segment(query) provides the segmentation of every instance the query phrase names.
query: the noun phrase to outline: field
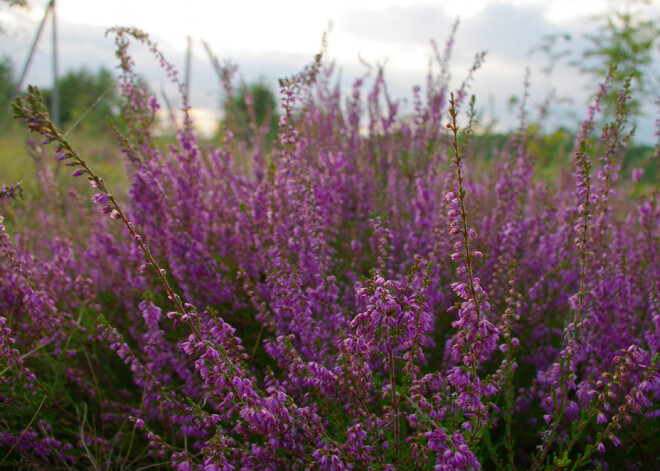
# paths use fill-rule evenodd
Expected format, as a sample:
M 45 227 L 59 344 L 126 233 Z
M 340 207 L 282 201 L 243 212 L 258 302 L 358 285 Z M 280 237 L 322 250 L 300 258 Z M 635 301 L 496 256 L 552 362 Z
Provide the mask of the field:
M 450 87 L 446 55 L 413 92 L 413 115 L 402 115 L 386 93 L 382 70 L 368 89 L 358 79 L 346 97 L 335 84 L 332 65 L 321 54 L 299 74 L 281 81 L 282 115 L 275 144 L 268 142 L 268 127 L 251 122 L 249 146 L 229 124 L 215 147 L 199 141 L 187 121 L 171 142 L 152 134 L 153 116 L 160 104 L 140 82 L 128 46 L 148 47 L 168 71 L 171 67 L 145 34 L 121 28 L 113 30 L 122 67 L 123 127 L 96 141 L 55 128 L 36 88 L 14 102 L 19 123 L 3 152 L 23 155 L 27 138 L 32 159 L 3 159 L 0 199 L 0 327 L 0 469 L 344 470 L 595 469 L 660 469 L 660 373 L 660 197 L 657 172 L 660 147 L 632 149 L 631 85 L 607 73 L 583 123 L 570 134 L 543 135 L 538 124 L 527 122 L 527 102 L 521 101 L 519 130 L 504 136 L 485 136 L 478 125 L 468 79 L 458 88 Z M 28 167 L 37 177 L 14 186 Z

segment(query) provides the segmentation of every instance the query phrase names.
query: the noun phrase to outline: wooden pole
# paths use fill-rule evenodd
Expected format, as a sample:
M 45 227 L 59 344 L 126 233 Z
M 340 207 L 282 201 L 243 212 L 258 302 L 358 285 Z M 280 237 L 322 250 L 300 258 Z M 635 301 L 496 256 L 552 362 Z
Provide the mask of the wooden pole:
M 14 91 L 12 99 L 16 97 L 20 92 L 24 84 L 24 81 L 27 76 L 28 71 L 37 46 L 52 7 L 53 7 L 53 0 L 51 0 L 47 6 L 45 11 L 44 16 L 41 22 L 32 44 L 24 66 L 19 80 Z
M 185 102 L 186 100 L 185 106 L 188 107 L 189 105 L 190 75 L 191 77 L 191 59 L 192 39 L 190 35 L 188 35 L 187 38 L 186 63 L 185 61 Z
M 56 12 L 56 5 L 55 0 L 51 0 L 52 14 L 52 56 L 53 78 L 53 87 L 51 107 L 51 113 L 53 122 L 56 126 L 60 127 L 60 107 L 59 84 L 58 61 L 58 50 Z

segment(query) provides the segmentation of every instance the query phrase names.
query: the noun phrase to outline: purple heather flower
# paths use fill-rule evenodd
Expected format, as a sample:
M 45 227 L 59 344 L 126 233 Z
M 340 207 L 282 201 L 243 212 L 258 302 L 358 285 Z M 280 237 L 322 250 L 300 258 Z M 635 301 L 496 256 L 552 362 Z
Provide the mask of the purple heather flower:
M 434 429 L 434 430 L 425 434 L 428 441 L 428 446 L 431 451 L 444 451 L 446 448 L 447 436 L 442 430 L 438 429 Z
M 642 168 L 634 168 L 632 171 L 632 183 L 636 183 L 641 179 L 644 174 L 645 170 Z
M 96 204 L 103 204 L 107 203 L 109 199 L 109 195 L 106 193 L 97 193 L 91 197 L 92 202 Z
M 621 444 L 621 442 L 614 434 L 610 434 L 609 437 L 609 438 L 614 446 L 617 447 Z
M 455 282 L 451 284 L 451 286 L 455 293 L 460 297 L 464 299 L 468 299 L 468 294 L 466 290 L 466 286 L 464 283 L 460 282 Z

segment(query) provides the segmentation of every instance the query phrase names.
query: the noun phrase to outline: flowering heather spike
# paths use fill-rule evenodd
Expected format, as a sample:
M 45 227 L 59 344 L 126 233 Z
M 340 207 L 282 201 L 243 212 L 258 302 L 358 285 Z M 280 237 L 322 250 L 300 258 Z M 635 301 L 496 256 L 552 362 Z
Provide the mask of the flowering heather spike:
M 445 198 L 449 202 L 447 216 L 450 222 L 450 234 L 456 241 L 454 248 L 461 251 L 451 255 L 451 259 L 460 263 L 466 275 L 466 282 L 454 282 L 452 287 L 459 297 L 466 299 L 459 306 L 458 319 L 451 325 L 459 330 L 452 342 L 451 349 L 451 360 L 455 364 L 447 373 L 447 380 L 455 389 L 458 395 L 456 405 L 465 412 L 469 414 L 470 420 L 471 437 L 480 428 L 488 413 L 488 409 L 481 398 L 492 395 L 498 391 L 490 380 L 480 380 L 478 373 L 479 364 L 488 360 L 497 346 L 499 331 L 486 317 L 489 306 L 487 299 L 488 295 L 482 288 L 480 279 L 474 276 L 474 260 L 483 258 L 483 254 L 479 251 L 472 250 L 470 246 L 470 229 L 467 222 L 467 213 L 465 206 L 464 176 L 462 170 L 462 157 L 458 142 L 458 132 L 456 102 L 452 93 L 450 100 L 450 122 L 447 126 L 453 135 L 454 156 L 452 163 L 455 173 L 456 186 L 454 191 L 447 194 Z M 456 456 L 465 456 L 458 452 L 452 455 L 451 449 L 446 456 L 454 456 L 453 466 L 463 467 L 467 463 L 462 460 L 457 460 Z M 456 433 L 455 440 L 463 440 L 463 434 Z M 468 465 L 473 467 L 472 460 L 468 460 Z

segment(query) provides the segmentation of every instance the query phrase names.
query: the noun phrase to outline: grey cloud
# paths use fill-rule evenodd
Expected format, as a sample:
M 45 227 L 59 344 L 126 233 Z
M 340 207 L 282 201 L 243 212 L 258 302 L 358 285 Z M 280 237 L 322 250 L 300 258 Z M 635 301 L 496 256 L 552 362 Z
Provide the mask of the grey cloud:
M 355 38 L 379 41 L 384 43 L 413 44 L 428 43 L 431 39 L 444 40 L 450 30 L 454 19 L 450 18 L 440 6 L 428 6 L 413 5 L 409 6 L 389 6 L 378 10 L 370 9 L 354 9 L 349 11 L 343 16 L 337 19 L 337 29 L 349 34 Z
M 464 48 L 483 49 L 488 49 L 490 54 L 500 54 L 510 57 L 526 57 L 530 49 L 539 44 L 542 35 L 561 32 L 556 27 L 543 18 L 542 11 L 538 8 L 516 8 L 508 5 L 494 4 L 487 8 L 478 15 L 465 21 L 460 31 L 457 39 Z

